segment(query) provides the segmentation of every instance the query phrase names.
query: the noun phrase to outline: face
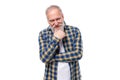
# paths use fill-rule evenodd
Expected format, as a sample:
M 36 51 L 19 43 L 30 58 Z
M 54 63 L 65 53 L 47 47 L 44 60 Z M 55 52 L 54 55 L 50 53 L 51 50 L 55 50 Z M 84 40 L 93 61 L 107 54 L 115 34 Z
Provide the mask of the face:
M 52 9 L 48 11 L 47 15 L 47 19 L 50 26 L 57 29 L 61 27 L 63 25 L 64 19 L 63 14 L 57 9 Z

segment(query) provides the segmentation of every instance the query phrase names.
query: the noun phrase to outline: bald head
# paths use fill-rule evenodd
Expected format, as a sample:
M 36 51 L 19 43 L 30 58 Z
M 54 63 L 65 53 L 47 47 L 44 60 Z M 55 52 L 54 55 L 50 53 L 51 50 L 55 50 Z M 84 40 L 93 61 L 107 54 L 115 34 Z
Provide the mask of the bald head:
M 56 5 L 53 5 L 49 6 L 46 10 L 46 16 L 51 10 L 56 9 L 60 11 L 62 14 L 62 11 L 60 7 Z

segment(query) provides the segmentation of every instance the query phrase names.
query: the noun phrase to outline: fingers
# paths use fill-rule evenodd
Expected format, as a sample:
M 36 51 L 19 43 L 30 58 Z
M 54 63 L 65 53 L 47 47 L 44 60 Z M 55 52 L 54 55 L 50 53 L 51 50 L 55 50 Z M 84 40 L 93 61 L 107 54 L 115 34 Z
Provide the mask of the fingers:
M 55 24 L 54 23 L 52 27 L 55 28 Z
M 59 30 L 55 32 L 54 35 L 56 37 L 60 39 L 64 38 L 65 36 L 65 32 L 61 30 Z

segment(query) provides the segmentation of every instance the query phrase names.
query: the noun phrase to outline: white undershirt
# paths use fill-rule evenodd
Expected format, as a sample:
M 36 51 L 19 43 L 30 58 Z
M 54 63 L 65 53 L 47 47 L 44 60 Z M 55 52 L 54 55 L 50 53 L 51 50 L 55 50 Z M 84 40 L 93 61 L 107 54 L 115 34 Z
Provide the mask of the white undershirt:
M 64 62 L 58 62 L 58 69 L 57 76 L 57 80 L 70 80 L 70 71 L 69 64 Z M 65 52 L 62 41 L 61 40 L 59 44 L 60 46 L 60 51 L 61 53 Z

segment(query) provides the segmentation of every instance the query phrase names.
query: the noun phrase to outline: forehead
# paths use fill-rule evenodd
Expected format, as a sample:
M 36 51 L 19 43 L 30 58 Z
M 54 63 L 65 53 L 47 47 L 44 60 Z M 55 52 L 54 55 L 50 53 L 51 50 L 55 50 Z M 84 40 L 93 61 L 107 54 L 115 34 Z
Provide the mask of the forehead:
M 55 8 L 51 8 L 53 9 L 49 9 L 47 13 L 48 14 L 46 14 L 48 19 L 54 19 L 62 16 L 62 14 L 60 10 Z

